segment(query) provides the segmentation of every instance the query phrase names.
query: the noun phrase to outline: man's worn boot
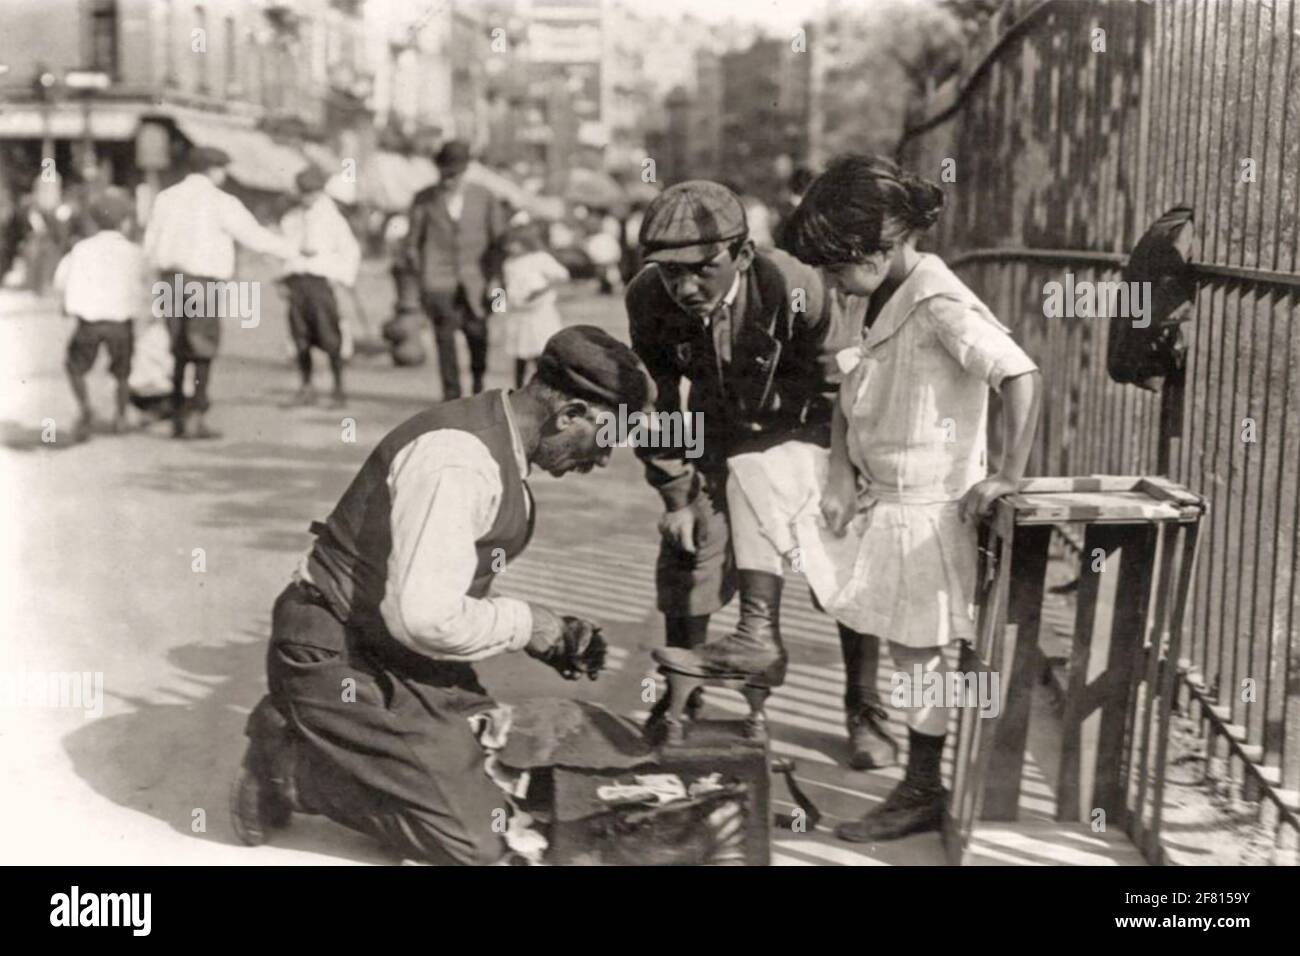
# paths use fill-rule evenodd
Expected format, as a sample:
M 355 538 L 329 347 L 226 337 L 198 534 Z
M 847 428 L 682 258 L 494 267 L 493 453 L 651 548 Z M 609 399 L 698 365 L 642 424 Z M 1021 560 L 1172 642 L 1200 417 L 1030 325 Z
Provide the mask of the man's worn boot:
M 266 695 L 261 700 L 248 719 L 245 731 L 250 740 L 245 757 L 232 787 L 231 804 L 232 825 L 238 838 L 248 846 L 257 846 L 266 842 L 271 830 L 287 826 L 298 803 L 293 782 L 294 747 L 291 730 Z
M 909 730 L 909 755 L 905 778 L 889 794 L 881 805 L 869 811 L 859 820 L 839 824 L 835 831 L 839 838 L 850 842 L 867 843 L 894 840 L 910 834 L 941 829 L 948 795 L 940 781 L 939 768 L 944 739 Z
M 673 649 L 655 652 L 654 657 L 672 671 L 708 678 L 743 678 L 755 686 L 778 687 L 784 682 L 788 658 L 779 633 L 780 598 L 784 581 L 780 575 L 754 570 L 739 570 L 740 616 L 736 631 L 722 640 L 703 644 L 692 651 Z

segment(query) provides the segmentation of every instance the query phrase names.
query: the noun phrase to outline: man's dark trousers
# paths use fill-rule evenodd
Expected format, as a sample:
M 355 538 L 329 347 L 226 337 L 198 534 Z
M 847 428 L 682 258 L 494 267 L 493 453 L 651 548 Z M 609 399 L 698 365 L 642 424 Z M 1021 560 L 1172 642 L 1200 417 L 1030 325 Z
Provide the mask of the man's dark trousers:
M 506 798 L 483 770 L 483 751 L 471 732 L 468 716 L 495 706 L 468 665 L 435 661 L 413 653 L 401 662 L 379 660 L 359 634 L 339 621 L 310 586 L 293 583 L 282 592 L 274 607 L 267 665 L 270 702 L 301 740 L 293 746 L 296 764 L 292 770 L 300 808 L 369 834 L 405 857 L 442 864 L 482 865 L 496 862 L 506 853 L 503 838 L 493 827 Z
M 194 395 L 190 407 L 201 415 L 209 409 L 208 391 L 210 382 L 212 365 L 218 353 L 221 335 L 221 316 L 206 314 L 188 316 L 184 314 L 184 298 L 178 302 L 173 302 L 167 320 L 174 361 L 173 369 L 172 396 L 174 415 L 183 416 L 186 405 L 184 391 L 185 369 L 187 364 L 192 364 L 195 370 Z M 177 280 L 182 290 L 191 282 L 198 283 L 205 291 L 215 282 L 222 281 L 199 275 L 180 274 L 178 281 L 176 275 L 164 272 L 160 278 L 170 289 Z
M 447 402 L 462 396 L 456 337 L 457 329 L 463 332 L 469 349 L 471 373 L 474 393 L 480 393 L 487 365 L 488 345 L 488 325 L 486 317 L 477 315 L 467 302 L 463 287 L 449 290 L 422 290 L 422 304 L 432 323 L 444 398 Z

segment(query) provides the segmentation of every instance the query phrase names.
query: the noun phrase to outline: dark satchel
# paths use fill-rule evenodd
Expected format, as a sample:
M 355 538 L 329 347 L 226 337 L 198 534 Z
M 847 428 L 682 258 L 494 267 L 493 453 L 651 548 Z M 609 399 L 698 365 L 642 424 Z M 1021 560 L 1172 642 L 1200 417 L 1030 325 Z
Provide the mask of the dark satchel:
M 743 721 L 701 721 L 694 724 L 684 743 L 636 754 L 637 766 L 609 767 L 610 757 L 577 769 L 572 758 L 559 757 L 560 764 L 537 774 L 529 796 L 536 802 L 528 811 L 551 824 L 548 862 L 554 865 L 769 865 L 771 828 L 769 758 L 766 743 L 745 737 Z M 597 796 L 602 785 L 631 783 L 637 774 L 675 774 L 692 796 L 661 805 L 610 806 Z M 714 780 L 713 788 L 698 790 L 703 777 Z
M 1195 270 L 1177 246 L 1193 219 L 1193 209 L 1187 206 L 1176 206 L 1167 211 L 1144 234 L 1132 252 L 1122 274 L 1124 283 L 1146 283 L 1148 309 L 1143 323 L 1139 325 L 1131 315 L 1111 316 L 1107 353 L 1107 366 L 1110 377 L 1121 384 L 1132 384 L 1151 391 L 1158 391 L 1167 377 L 1182 368 L 1186 347 L 1181 335 L 1180 322 L 1190 315 L 1189 305 L 1194 304 L 1196 292 Z

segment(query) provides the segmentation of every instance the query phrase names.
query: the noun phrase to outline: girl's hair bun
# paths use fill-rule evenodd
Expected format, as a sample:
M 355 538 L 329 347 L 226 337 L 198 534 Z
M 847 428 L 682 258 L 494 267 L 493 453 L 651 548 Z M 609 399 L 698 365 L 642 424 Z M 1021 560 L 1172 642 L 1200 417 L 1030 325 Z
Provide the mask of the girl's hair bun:
M 911 228 L 919 230 L 928 229 L 936 223 L 945 201 L 944 193 L 937 185 L 923 178 L 906 174 L 902 183 L 907 193 L 910 216 L 908 224 Z

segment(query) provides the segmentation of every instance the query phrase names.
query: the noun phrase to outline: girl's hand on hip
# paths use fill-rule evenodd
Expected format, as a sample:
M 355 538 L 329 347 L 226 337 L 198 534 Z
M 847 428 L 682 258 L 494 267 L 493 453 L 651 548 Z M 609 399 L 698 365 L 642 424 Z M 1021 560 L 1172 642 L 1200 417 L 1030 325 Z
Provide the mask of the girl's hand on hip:
M 994 502 L 1000 497 L 1018 490 L 1019 482 L 999 475 L 993 475 L 973 485 L 962 498 L 959 505 L 959 513 L 962 521 L 966 522 L 987 516 L 991 511 Z

